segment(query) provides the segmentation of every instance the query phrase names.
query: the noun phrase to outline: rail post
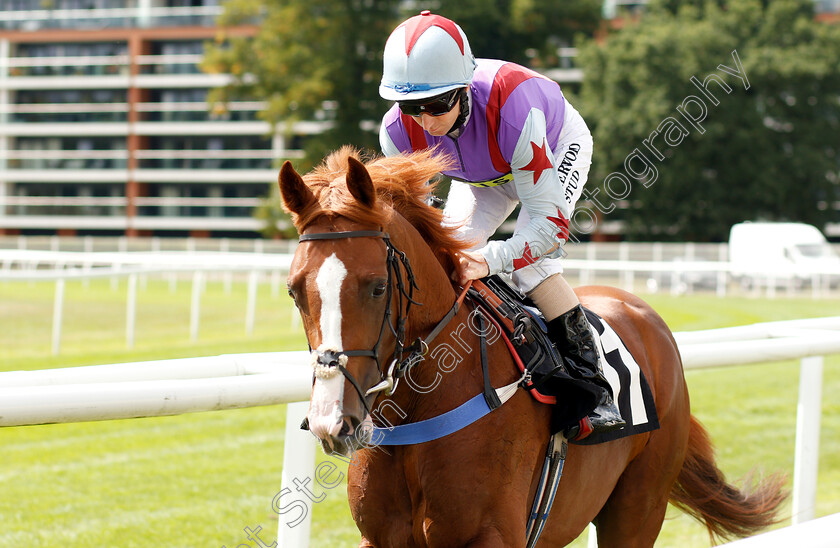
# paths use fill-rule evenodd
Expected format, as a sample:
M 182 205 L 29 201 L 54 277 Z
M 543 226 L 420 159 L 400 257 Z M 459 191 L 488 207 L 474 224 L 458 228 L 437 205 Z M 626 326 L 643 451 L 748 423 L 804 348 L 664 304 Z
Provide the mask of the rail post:
M 314 438 L 307 432 L 300 429 L 300 425 L 308 412 L 309 401 L 287 404 L 283 463 L 280 494 L 293 492 L 298 488 L 294 481 L 304 481 L 315 476 L 315 466 L 314 468 L 316 445 Z M 308 548 L 310 544 L 312 508 L 308 508 L 306 514 L 298 524 L 294 525 L 284 520 L 282 513 L 279 517 L 277 544 L 278 548 Z
M 190 314 L 190 340 L 194 342 L 198 340 L 200 320 L 200 303 L 203 281 L 203 271 L 199 270 L 196 270 L 193 275 Z
M 53 313 L 52 336 L 52 355 L 58 355 L 60 351 L 62 327 L 63 307 L 64 303 L 65 283 L 65 279 L 58 279 L 56 282 L 54 302 Z
M 128 285 L 126 317 L 126 345 L 128 349 L 133 349 L 135 341 L 136 310 L 137 294 L 137 285 L 138 277 L 136 273 L 129 274 Z
M 258 285 L 258 276 L 259 274 L 257 270 L 251 270 L 248 277 L 246 316 L 246 334 L 250 336 L 254 334 L 256 306 Z
M 818 475 L 823 366 L 823 356 L 810 356 L 801 359 L 799 397 L 797 407 L 797 427 L 796 434 L 792 512 L 792 525 L 814 519 Z

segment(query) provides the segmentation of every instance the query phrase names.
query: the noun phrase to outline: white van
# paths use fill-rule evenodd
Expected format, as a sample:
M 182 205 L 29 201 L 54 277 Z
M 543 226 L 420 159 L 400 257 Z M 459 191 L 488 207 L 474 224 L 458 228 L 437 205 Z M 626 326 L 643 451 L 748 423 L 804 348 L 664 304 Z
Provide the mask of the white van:
M 746 222 L 733 225 L 730 232 L 729 245 L 729 255 L 733 277 L 741 280 L 743 286 L 751 286 L 755 284 L 784 286 L 792 283 L 801 286 L 812 282 L 815 278 L 814 272 L 818 272 L 822 283 L 828 280 L 833 287 L 840 283 L 840 259 L 820 231 L 814 226 L 800 223 Z

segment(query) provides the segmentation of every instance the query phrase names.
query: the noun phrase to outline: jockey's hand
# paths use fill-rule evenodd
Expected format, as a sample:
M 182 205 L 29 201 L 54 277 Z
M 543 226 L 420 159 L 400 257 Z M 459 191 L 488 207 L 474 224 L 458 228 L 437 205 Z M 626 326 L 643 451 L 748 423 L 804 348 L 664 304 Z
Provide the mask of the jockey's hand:
M 476 252 L 464 251 L 459 254 L 458 260 L 455 266 L 455 270 L 452 274 L 452 279 L 463 286 L 470 280 L 480 279 L 489 275 L 489 267 L 485 259 L 481 254 Z

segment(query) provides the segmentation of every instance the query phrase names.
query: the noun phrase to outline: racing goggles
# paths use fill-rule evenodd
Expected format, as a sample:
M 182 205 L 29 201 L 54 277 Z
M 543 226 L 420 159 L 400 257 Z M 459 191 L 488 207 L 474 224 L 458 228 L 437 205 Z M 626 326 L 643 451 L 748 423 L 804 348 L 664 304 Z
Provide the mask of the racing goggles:
M 417 117 L 424 113 L 435 117 L 443 115 L 451 111 L 459 97 L 460 88 L 459 88 L 431 98 L 415 101 L 402 101 L 398 102 L 399 109 L 404 114 L 408 116 Z

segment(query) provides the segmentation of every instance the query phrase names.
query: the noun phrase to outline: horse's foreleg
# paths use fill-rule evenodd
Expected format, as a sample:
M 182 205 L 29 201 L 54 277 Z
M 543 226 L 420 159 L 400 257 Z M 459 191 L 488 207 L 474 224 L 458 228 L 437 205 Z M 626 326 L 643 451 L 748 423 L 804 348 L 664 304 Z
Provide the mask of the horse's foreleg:
M 470 541 L 463 545 L 464 548 L 518 548 L 525 545 L 524 538 L 519 542 L 512 539 L 505 539 L 496 529 L 488 532 L 483 533 L 478 537 Z M 358 548 L 382 548 L 363 537 Z M 398 548 L 410 548 L 407 546 L 401 546 Z
M 410 544 L 408 544 L 401 542 L 394 542 L 387 545 L 375 544 L 371 541 L 364 537 L 362 537 L 361 541 L 358 548 L 392 548 L 390 547 L 399 548 L 416 548 L 417 546 L 412 540 Z
M 464 548 L 516 548 L 525 546 L 524 534 L 521 538 L 514 539 L 510 538 L 506 539 L 497 529 L 490 529 L 482 532 L 478 537 L 464 545 Z

